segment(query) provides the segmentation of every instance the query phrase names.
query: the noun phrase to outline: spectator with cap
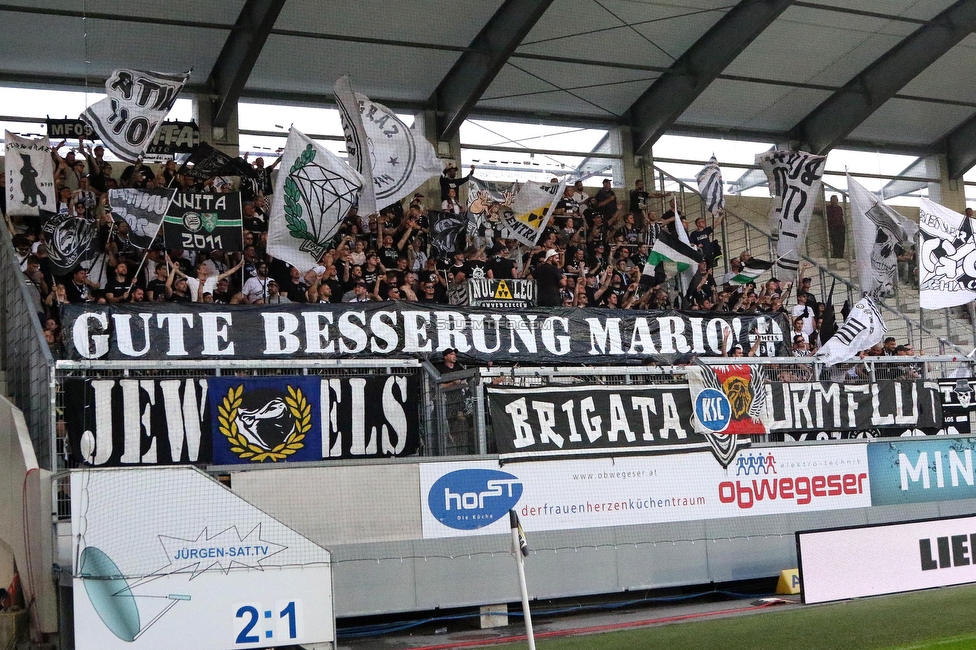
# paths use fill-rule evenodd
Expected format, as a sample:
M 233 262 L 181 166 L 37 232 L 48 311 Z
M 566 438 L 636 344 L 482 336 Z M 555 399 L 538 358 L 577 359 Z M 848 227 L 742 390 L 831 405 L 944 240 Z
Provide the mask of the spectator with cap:
M 342 302 L 358 303 L 359 302 L 367 302 L 372 300 L 369 294 L 367 283 L 362 280 L 358 280 L 354 286 L 351 292 L 347 292 L 342 298 Z
M 602 183 L 602 187 L 595 196 L 596 202 L 595 210 L 604 217 L 607 222 L 617 213 L 617 197 L 611 187 L 611 179 L 604 179 Z
M 537 283 L 538 305 L 543 306 L 559 306 L 563 303 L 559 292 L 566 284 L 566 280 L 561 268 L 560 260 L 561 256 L 558 251 L 550 248 L 544 255 L 541 263 L 537 264 L 531 274 Z
M 455 198 L 460 195 L 460 186 L 468 182 L 472 177 L 476 168 L 473 164 L 470 169 L 470 173 L 462 179 L 458 180 L 456 178 L 458 169 L 452 161 L 445 170 L 440 178 L 441 200 L 443 201 L 448 199 L 450 195 L 450 190 L 453 189 Z

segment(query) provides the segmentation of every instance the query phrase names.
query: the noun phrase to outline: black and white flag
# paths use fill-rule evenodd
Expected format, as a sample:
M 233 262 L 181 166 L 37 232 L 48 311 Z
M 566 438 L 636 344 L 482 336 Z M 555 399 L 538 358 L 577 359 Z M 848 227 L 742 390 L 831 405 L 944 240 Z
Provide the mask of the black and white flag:
M 452 212 L 430 210 L 428 214 L 430 229 L 431 244 L 443 252 L 453 253 L 457 248 L 458 237 L 464 234 L 467 224 L 467 216 L 463 214 L 456 214 Z
M 346 140 L 346 148 L 351 165 L 363 176 L 364 184 L 358 207 L 359 214 L 366 216 L 409 195 L 430 178 L 439 175 L 443 169 L 443 162 L 437 158 L 435 149 L 425 137 L 406 125 L 392 110 L 354 91 L 348 76 L 342 76 L 335 82 L 334 91 Z
M 130 231 L 129 239 L 134 246 L 143 249 L 148 249 L 154 240 L 169 209 L 170 205 L 177 190 L 164 188 L 139 189 L 127 188 L 109 190 L 109 198 L 113 219 L 117 222 L 124 221 L 129 225 Z
M 141 157 L 155 137 L 164 119 L 171 109 L 188 78 L 190 73 L 171 74 L 116 68 L 105 83 L 107 97 L 89 107 L 81 114 L 80 119 L 90 125 L 104 145 L 123 160 L 132 163 Z
M 879 308 L 870 297 L 865 296 L 858 301 L 846 318 L 842 327 L 821 347 L 816 356 L 828 367 L 857 358 L 860 351 L 867 349 L 882 341 L 887 330 Z
M 42 210 L 55 211 L 55 196 L 54 168 L 49 138 L 45 137 L 34 139 L 22 138 L 6 130 L 5 139 L 6 203 L 8 216 L 39 216 Z
M 916 225 L 885 204 L 876 196 L 848 175 L 847 179 L 849 192 L 861 292 L 876 297 L 885 297 L 893 292 L 898 280 L 898 255 L 901 246 L 910 246 L 918 229 Z
M 716 158 L 713 154 L 706 166 L 699 172 L 696 178 L 703 202 L 707 211 L 714 215 L 718 215 L 725 207 L 723 178 Z
M 359 198 L 364 184 L 363 176 L 332 153 L 292 127 L 281 160 L 281 167 L 273 196 L 274 200 L 269 218 L 267 252 L 276 258 L 286 261 L 304 273 L 316 265 L 336 232 L 341 221 Z
M 93 259 L 97 254 L 97 227 L 94 220 L 68 212 L 57 213 L 41 211 L 42 223 L 41 227 L 48 250 L 48 260 L 53 275 L 60 276 L 70 273 L 79 266 Z
M 503 227 L 508 229 L 510 236 L 528 246 L 535 246 L 546 227 L 564 191 L 565 181 L 555 184 L 528 181 L 522 184 L 513 199 L 510 209 L 500 209 L 498 213 Z
M 800 252 L 804 244 L 813 210 L 820 190 L 826 157 L 809 153 L 780 150 L 772 150 L 756 155 L 756 162 L 766 174 L 772 201 L 769 215 L 771 231 L 778 237 L 777 260 L 775 274 L 779 279 L 794 280 L 799 267 Z
M 937 309 L 966 304 L 976 299 L 976 248 L 974 238 L 973 220 L 933 202 L 926 198 L 922 198 L 920 208 L 920 233 L 918 251 L 920 291 L 919 296 L 920 308 Z

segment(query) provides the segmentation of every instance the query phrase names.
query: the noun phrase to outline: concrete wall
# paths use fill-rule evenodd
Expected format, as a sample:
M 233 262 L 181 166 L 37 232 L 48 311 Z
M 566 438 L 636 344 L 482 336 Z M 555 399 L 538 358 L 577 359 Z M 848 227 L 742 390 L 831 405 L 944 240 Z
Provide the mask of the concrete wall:
M 423 540 L 420 518 L 424 505 L 418 478 L 422 461 L 240 471 L 231 475 L 231 490 L 333 553 L 336 616 L 342 617 L 391 613 L 519 601 L 520 596 L 509 534 Z M 525 560 L 530 597 L 540 599 L 610 593 L 776 576 L 781 570 L 797 566 L 794 531 L 954 515 L 973 511 L 976 499 L 909 506 L 891 506 L 779 515 L 751 516 L 655 524 L 529 533 L 530 549 L 540 549 Z
M 26 602 L 36 598 L 36 622 L 41 632 L 52 633 L 58 630 L 55 588 L 52 578 L 51 568 L 54 556 L 52 546 L 53 530 L 51 516 L 51 473 L 39 469 L 23 414 L 5 398 L 0 397 L 0 496 L 0 550 L 0 586 L 6 587 L 13 573 L 11 560 L 15 560 Z

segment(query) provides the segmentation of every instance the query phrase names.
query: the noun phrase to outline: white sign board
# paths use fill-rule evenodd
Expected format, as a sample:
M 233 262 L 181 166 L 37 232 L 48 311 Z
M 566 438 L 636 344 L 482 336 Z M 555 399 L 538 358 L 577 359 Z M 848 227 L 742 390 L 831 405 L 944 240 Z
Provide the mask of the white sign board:
M 79 470 L 71 474 L 75 645 L 78 650 L 96 650 L 178 647 L 219 648 L 254 648 L 335 641 L 330 553 L 257 509 L 203 473 L 191 467 Z
M 509 463 L 500 468 L 492 461 L 428 463 L 420 465 L 423 536 L 427 538 L 509 533 L 507 511 L 515 508 L 526 531 L 553 530 L 634 525 L 771 514 L 798 513 L 870 506 L 866 444 L 853 445 L 755 449 L 741 451 L 726 470 L 707 452 L 667 455 Z
M 901 592 L 976 582 L 976 557 L 973 552 L 976 541 L 976 517 L 969 516 L 916 522 L 797 533 L 797 539 L 803 602 L 814 603 Z

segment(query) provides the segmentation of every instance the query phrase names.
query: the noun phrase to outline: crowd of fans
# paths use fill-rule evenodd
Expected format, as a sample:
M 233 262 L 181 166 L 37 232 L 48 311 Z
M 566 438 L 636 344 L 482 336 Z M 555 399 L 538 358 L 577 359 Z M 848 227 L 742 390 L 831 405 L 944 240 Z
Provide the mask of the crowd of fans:
M 797 286 L 774 279 L 733 285 L 732 280 L 751 256 L 746 250 L 730 260 L 728 273 L 718 267 L 724 253 L 714 236 L 723 216 L 709 224 L 701 217 L 690 224 L 669 195 L 647 192 L 639 179 L 627 197 L 618 197 L 609 180 L 591 197 L 580 180 L 566 187 L 549 225 L 534 248 L 521 245 L 498 230 L 459 236 L 456 250 L 439 250 L 431 245 L 429 209 L 463 213 L 457 196 L 473 173 L 458 179 L 456 166 L 448 166 L 440 180 L 440 200 L 430 200 L 421 193 L 372 215 L 359 215 L 355 208 L 344 218 L 331 244 L 316 266 L 305 273 L 266 253 L 268 217 L 273 189 L 271 170 L 260 157 L 253 164 L 258 183 L 240 183 L 240 179 L 217 176 L 201 180 L 180 172 L 173 160 L 156 167 L 140 163 L 115 167 L 103 159 L 104 149 L 84 143 L 62 154 L 64 142 L 55 147 L 57 210 L 82 216 L 98 227 L 98 256 L 63 277 L 53 277 L 47 258 L 47 246 L 39 218 L 8 218 L 17 258 L 33 291 L 51 349 L 60 346 L 60 307 L 69 303 L 191 302 L 225 304 L 337 303 L 393 300 L 456 305 L 467 304 L 467 279 L 535 279 L 540 306 L 618 309 L 668 309 L 745 314 L 783 314 L 792 325 L 791 343 L 797 356 L 813 355 L 825 341 L 822 328 L 826 305 L 814 296 L 802 268 Z M 178 187 L 187 191 L 242 192 L 244 232 L 241 252 L 166 250 L 161 235 L 147 251 L 132 245 L 127 223 L 114 221 L 107 202 L 108 190 L 119 187 Z M 676 236 L 681 226 L 703 258 L 696 269 L 669 275 L 663 262 L 647 269 L 649 253 L 661 232 Z M 730 355 L 749 355 L 757 351 L 734 346 Z M 656 199 L 666 209 L 660 215 L 651 202 Z

